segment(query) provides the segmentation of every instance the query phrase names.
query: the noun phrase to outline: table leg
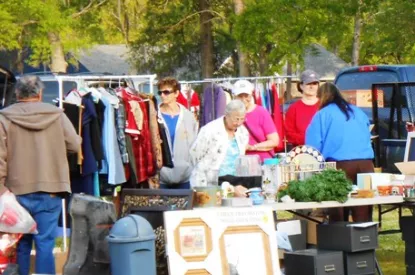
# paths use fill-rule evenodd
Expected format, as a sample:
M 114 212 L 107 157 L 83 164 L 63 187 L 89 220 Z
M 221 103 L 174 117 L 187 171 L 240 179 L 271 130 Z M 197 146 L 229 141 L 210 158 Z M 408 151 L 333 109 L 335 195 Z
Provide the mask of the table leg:
M 375 256 L 375 260 L 376 270 L 378 274 L 379 275 L 383 275 L 383 273 L 381 269 L 380 265 L 376 257 Z
M 379 228 L 383 227 L 382 226 L 382 209 L 381 205 L 378 205 L 378 214 Z

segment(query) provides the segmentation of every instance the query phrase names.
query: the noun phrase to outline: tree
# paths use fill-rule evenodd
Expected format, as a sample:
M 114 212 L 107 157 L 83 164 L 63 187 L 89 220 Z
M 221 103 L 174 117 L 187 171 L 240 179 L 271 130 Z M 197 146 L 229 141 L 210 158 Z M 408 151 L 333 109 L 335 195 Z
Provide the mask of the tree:
M 242 47 L 240 42 L 237 42 L 238 63 L 239 65 L 239 75 L 242 76 L 249 76 L 250 74 L 249 66 L 248 62 L 248 54 L 243 51 Z M 236 15 L 241 15 L 245 9 L 245 5 L 243 0 L 234 0 L 235 12 Z
M 37 66 L 41 64 L 49 65 L 52 71 L 57 72 L 66 72 L 67 64 L 66 56 L 68 52 L 73 52 L 91 45 L 98 37 L 102 37 L 97 17 L 90 13 L 104 4 L 108 0 L 75 0 L 69 1 L 47 0 L 1 0 L 0 5 L 3 12 L 9 14 L 12 22 L 16 28 L 10 28 L 14 31 L 17 30 L 18 34 L 9 38 L 16 41 L 14 48 L 19 50 L 20 63 L 23 62 L 25 52 L 30 48 L 31 54 L 28 60 L 32 65 Z M 22 63 L 18 67 L 22 68 Z
M 287 0 L 257 0 L 248 3 L 245 10 L 237 19 L 235 25 L 235 36 L 236 40 L 240 41 L 243 49 L 249 53 L 252 60 L 254 61 L 255 71 L 259 71 L 260 60 L 270 65 L 265 69 L 261 69 L 261 74 L 269 74 L 281 70 L 286 61 L 296 64 L 300 63 L 304 54 L 304 50 L 311 42 L 315 42 L 323 34 L 324 16 L 323 1 L 297 0 L 293 1 Z
M 154 72 L 160 75 L 174 75 L 179 78 L 198 79 L 202 77 L 211 77 L 218 67 L 219 60 L 223 60 L 231 54 L 234 48 L 232 38 L 230 41 L 226 14 L 230 11 L 230 1 L 210 0 L 188 0 L 182 1 L 176 0 L 168 1 L 157 0 L 148 2 L 146 14 L 142 19 L 147 23 L 144 30 L 136 41 L 132 43 L 134 56 L 139 72 Z

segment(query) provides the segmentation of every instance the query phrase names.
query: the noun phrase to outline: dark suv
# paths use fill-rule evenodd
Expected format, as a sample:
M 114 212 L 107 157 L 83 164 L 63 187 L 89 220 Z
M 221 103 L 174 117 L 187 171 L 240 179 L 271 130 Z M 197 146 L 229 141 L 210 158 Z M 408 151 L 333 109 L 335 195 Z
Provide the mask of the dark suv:
M 383 167 L 385 171 L 396 172 L 396 168 L 393 163 L 396 161 L 402 161 L 405 148 L 406 137 L 405 122 L 414 122 L 415 114 L 415 65 L 376 65 L 372 66 L 362 66 L 345 68 L 339 72 L 335 79 L 334 83 L 338 86 L 340 90 L 371 90 L 375 88 L 383 91 L 383 107 L 377 107 L 377 114 L 378 126 L 379 142 L 375 153 L 377 153 L 379 164 Z M 373 122 L 374 115 L 372 107 L 362 107 L 361 109 L 368 115 L 369 119 Z M 391 107 L 394 112 L 391 114 Z M 392 97 L 395 93 L 395 98 Z

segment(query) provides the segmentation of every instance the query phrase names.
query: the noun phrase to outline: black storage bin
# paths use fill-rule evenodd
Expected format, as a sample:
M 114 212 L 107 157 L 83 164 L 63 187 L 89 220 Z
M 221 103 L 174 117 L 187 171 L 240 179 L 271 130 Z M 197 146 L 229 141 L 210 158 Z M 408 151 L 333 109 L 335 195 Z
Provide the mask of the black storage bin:
M 345 275 L 344 269 L 343 254 L 341 251 L 331 251 L 315 249 L 308 249 L 306 250 L 301 250 L 293 252 L 286 252 L 284 256 L 285 275 Z
M 375 274 L 375 250 L 367 250 L 369 251 L 355 252 L 344 252 L 344 257 L 345 271 L 347 275 L 368 275 Z
M 415 217 L 411 216 L 402 216 L 404 217 L 400 217 L 399 222 L 402 233 L 402 240 L 405 240 L 403 241 L 411 243 L 415 244 Z
M 407 266 L 406 269 L 406 275 L 415 275 L 415 266 Z
M 356 252 L 376 249 L 378 246 L 378 224 L 376 224 L 365 228 L 348 226 L 354 223 L 344 222 L 337 222 L 339 223 L 327 224 L 319 224 L 317 227 L 317 247 L 321 249 L 336 250 L 340 250 L 346 252 Z
M 411 266 L 415 266 L 415 244 L 413 243 L 411 243 L 405 242 L 405 261 L 406 265 Z

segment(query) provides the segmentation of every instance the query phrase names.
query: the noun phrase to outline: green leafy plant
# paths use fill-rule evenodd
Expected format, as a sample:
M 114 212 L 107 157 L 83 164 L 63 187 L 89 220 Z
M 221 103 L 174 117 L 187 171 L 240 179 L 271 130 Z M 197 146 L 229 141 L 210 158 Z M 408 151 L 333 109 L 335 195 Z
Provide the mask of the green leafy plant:
M 303 181 L 298 180 L 290 181 L 286 189 L 279 191 L 278 196 L 280 198 L 287 195 L 299 202 L 310 202 L 333 201 L 344 202 L 347 200 L 349 192 L 352 191 L 352 183 L 346 176 L 343 170 L 328 169 L 316 174 Z

